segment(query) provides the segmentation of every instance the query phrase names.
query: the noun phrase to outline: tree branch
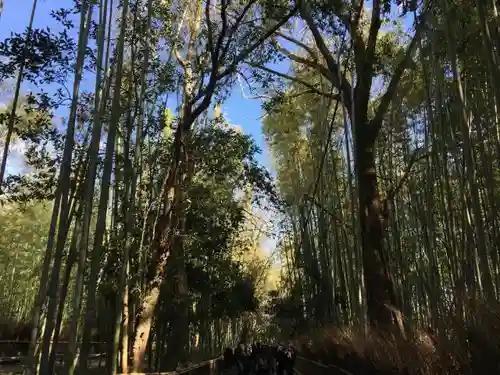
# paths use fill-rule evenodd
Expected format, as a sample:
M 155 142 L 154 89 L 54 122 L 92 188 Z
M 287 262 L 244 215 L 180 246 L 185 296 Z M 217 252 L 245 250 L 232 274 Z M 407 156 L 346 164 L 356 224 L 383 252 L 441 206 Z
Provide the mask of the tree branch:
M 272 99 L 273 97 L 272 95 L 268 94 L 255 95 L 251 96 L 246 95 L 244 89 L 243 84 L 241 80 L 242 77 L 252 94 L 252 89 L 251 85 L 246 76 L 242 73 L 238 71 L 237 75 L 240 86 L 241 94 L 246 99 Z M 321 93 L 314 89 L 308 89 L 303 91 L 290 94 L 287 93 L 287 98 L 292 99 L 300 97 L 304 95 L 313 94 L 319 94 L 323 95 L 324 94 L 331 97 L 335 100 L 340 100 L 340 96 L 336 97 L 330 93 Z M 277 90 L 274 90 L 274 95 L 282 94 L 283 93 Z M 294 77 L 289 77 L 292 78 Z
M 313 61 L 300 56 L 282 47 L 276 42 L 275 46 L 279 52 L 295 62 L 301 64 L 308 66 L 316 70 L 335 86 L 338 88 L 335 84 L 337 82 L 334 77 L 332 73 L 317 60 Z
M 222 50 L 221 56 L 225 56 L 226 55 L 232 40 L 232 38 L 234 34 L 239 27 L 248 11 L 249 11 L 251 7 L 257 0 L 250 0 L 245 6 L 236 19 L 236 20 L 233 26 L 228 30 L 227 31 L 228 35 L 227 36 L 227 41 Z
M 403 60 L 397 66 L 386 91 L 381 100 L 374 117 L 370 122 L 370 129 L 371 137 L 376 138 L 382 125 L 383 119 L 396 93 L 398 85 L 404 72 L 410 63 L 414 52 L 418 45 L 423 34 L 427 10 L 422 14 L 421 18 L 416 27 L 415 34 L 410 43 L 405 53 Z
M 340 94 L 334 94 L 325 92 L 315 87 L 311 84 L 299 78 L 288 75 L 274 70 L 261 65 L 256 64 L 248 63 L 248 65 L 280 77 L 286 79 L 304 86 L 309 89 L 311 93 L 314 93 L 323 96 L 329 97 L 335 100 L 340 100 L 341 98 Z
M 227 67 L 225 71 L 218 75 L 218 79 L 221 79 L 230 74 L 234 71 L 235 67 L 249 56 L 256 48 L 262 44 L 269 38 L 274 34 L 297 12 L 298 8 L 294 7 L 292 10 L 277 23 L 273 26 L 266 32 L 255 42 L 248 47 L 237 56 L 229 67 Z
M 178 49 L 176 48 L 174 48 L 174 53 L 176 58 L 180 65 L 184 68 L 186 67 L 186 63 L 182 57 Z
M 372 13 L 367 44 L 366 47 L 366 55 L 370 61 L 373 66 L 372 56 L 374 56 L 377 40 L 378 33 L 380 29 L 381 25 L 381 7 L 380 0 L 373 0 Z M 370 70 L 370 80 L 373 73 Z
M 345 223 L 345 220 L 343 220 L 338 216 L 334 213 L 327 209 L 322 205 L 313 197 L 307 194 L 303 195 L 307 201 L 308 200 L 319 208 L 326 213 L 331 217 L 336 220 L 338 224 L 342 224 L 340 225 L 345 229 L 351 230 L 352 228 L 349 224 Z
M 200 115 L 209 105 L 216 83 L 231 74 L 235 72 L 238 65 L 247 58 L 250 54 L 270 37 L 286 23 L 297 11 L 297 7 L 294 7 L 289 13 L 273 26 L 258 39 L 239 54 L 235 58 L 221 73 L 217 74 L 218 70 L 218 66 L 212 66 L 212 70 L 210 76 L 209 81 L 205 88 L 199 91 L 198 95 L 191 101 L 190 105 L 194 105 L 199 100 L 203 98 L 202 102 L 193 111 L 194 118 Z M 218 63 L 225 58 L 229 47 L 230 39 L 218 57 Z M 248 4 L 243 13 L 247 12 L 249 8 Z M 253 4 L 256 0 L 254 0 L 249 3 Z M 238 19 L 243 19 L 243 14 L 242 16 Z
M 352 36 L 352 32 L 355 31 L 357 36 L 359 37 L 359 34 L 357 33 L 357 29 L 359 25 L 359 21 L 360 21 L 364 5 L 364 0 L 362 0 L 358 3 L 353 4 L 354 11 L 352 15 L 350 20 L 351 26 L 353 30 L 350 31 Z
M 370 101 L 373 78 L 375 57 L 375 51 L 378 35 L 381 25 L 381 7 L 380 0 L 373 0 L 371 20 L 370 23 L 367 43 L 365 49 L 358 45 L 358 41 L 354 41 L 357 82 L 355 88 L 355 95 L 356 101 L 355 105 L 359 114 L 356 121 L 358 125 L 365 124 L 367 121 L 368 106 Z
M 314 21 L 304 0 L 300 0 L 299 10 L 300 14 L 310 29 L 319 50 L 325 60 L 333 78 L 332 83 L 338 88 L 342 95 L 344 104 L 350 114 L 352 109 L 351 96 L 351 85 L 343 73 L 340 70 L 339 64 L 335 60 L 329 50 L 319 30 Z
M 214 59 L 213 37 L 212 28 L 212 24 L 210 16 L 210 12 L 211 0 L 206 0 L 205 13 L 205 21 L 207 24 L 207 48 L 211 55 L 212 60 L 212 64 Z
M 245 82 L 251 94 L 252 94 L 252 87 L 248 79 L 242 72 L 238 71 L 237 72 L 237 79 L 240 86 L 241 94 L 245 99 L 270 99 L 273 97 L 272 96 L 264 94 L 260 95 L 247 96 L 244 90 L 243 84 L 241 81 L 242 77 Z
M 387 194 L 386 201 L 389 202 L 393 200 L 396 195 L 402 188 L 405 183 L 408 179 L 410 175 L 411 170 L 416 163 L 430 156 L 430 152 L 427 152 L 422 155 L 418 156 L 418 149 L 412 155 L 408 164 L 399 182 L 394 186 L 390 188 Z
M 278 36 L 300 47 L 309 53 L 309 54 L 314 60 L 318 60 L 318 56 L 316 51 L 315 50 L 304 43 L 296 39 L 291 36 L 284 34 L 278 31 L 276 34 Z

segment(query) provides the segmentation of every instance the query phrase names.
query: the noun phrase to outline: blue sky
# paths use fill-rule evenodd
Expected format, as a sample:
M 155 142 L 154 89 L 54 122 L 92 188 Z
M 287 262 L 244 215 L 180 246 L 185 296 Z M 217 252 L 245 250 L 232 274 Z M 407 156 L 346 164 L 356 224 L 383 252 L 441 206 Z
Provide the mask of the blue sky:
M 238 125 L 243 128 L 244 132 L 252 136 L 264 152 L 259 156 L 260 162 L 268 167 L 271 167 L 269 156 L 265 149 L 264 139 L 261 130 L 260 118 L 261 114 L 261 104 L 260 100 L 246 99 L 242 97 L 240 87 L 235 87 L 231 96 L 222 106 L 222 110 L 232 124 Z M 28 26 L 32 4 L 32 0 L 6 0 L 3 13 L 0 22 L 0 39 L 4 39 L 9 36 L 11 32 L 21 32 Z M 35 16 L 34 27 L 40 27 L 49 26 L 55 30 L 59 27 L 50 16 L 50 11 L 58 8 L 71 6 L 72 0 L 38 0 L 37 8 Z M 88 85 L 93 85 L 92 79 L 87 82 L 83 83 L 84 87 Z
M 247 99 L 243 97 L 239 87 L 235 87 L 232 94 L 229 98 L 222 106 L 222 111 L 228 120 L 233 124 L 241 127 L 245 133 L 253 137 L 263 152 L 259 157 L 259 162 L 270 169 L 271 163 L 265 144 L 260 122 L 261 112 L 261 101 L 254 99 Z M 3 13 L 0 22 L 0 39 L 2 40 L 10 36 L 11 32 L 23 32 L 28 25 L 32 7 L 32 0 L 6 0 Z M 59 29 L 58 25 L 50 16 L 51 9 L 52 10 L 73 5 L 71 0 L 38 0 L 34 23 L 34 27 L 43 27 L 48 26 L 55 30 Z M 17 173 L 23 169 L 23 161 L 22 152 L 14 150 L 9 154 L 7 173 Z M 262 246 L 270 252 L 275 246 L 274 241 L 267 238 L 262 238 Z M 92 89 L 94 82 L 89 76 L 82 83 L 82 89 Z M 63 116 L 67 116 L 67 110 L 57 114 Z M 26 91 L 32 89 L 27 85 L 22 86 Z M 74 30 L 75 35 L 78 30 Z
M 262 150 L 259 160 L 262 164 L 271 169 L 272 165 L 268 152 L 267 152 L 261 128 L 260 118 L 262 114 L 260 100 L 243 98 L 240 87 L 235 87 L 230 97 L 222 106 L 223 112 L 231 123 L 240 126 L 245 132 L 253 137 Z M 0 22 L 0 39 L 2 40 L 9 36 L 11 32 L 21 32 L 26 28 L 28 24 L 32 6 L 32 0 L 5 0 L 4 10 Z M 50 17 L 50 11 L 56 9 L 70 7 L 72 4 L 72 0 L 38 0 L 34 23 L 34 27 L 41 27 L 48 26 L 55 30 L 59 29 L 59 25 Z M 82 84 L 83 88 L 91 90 L 94 83 L 92 78 L 88 77 Z M 274 69 L 281 71 L 286 71 L 287 67 L 282 62 L 281 66 L 270 66 Z M 13 160 L 14 164 L 9 162 L 11 168 L 19 167 L 19 160 Z M 23 86 L 27 91 L 30 87 Z M 76 37 L 77 30 L 73 30 L 74 33 Z M 60 114 L 64 116 L 65 112 Z
M 226 117 L 232 124 L 240 126 L 245 133 L 253 137 L 263 152 L 259 157 L 259 162 L 272 171 L 272 165 L 269 154 L 266 147 L 261 129 L 261 124 L 260 119 L 262 115 L 261 106 L 261 101 L 256 99 L 249 99 L 242 97 L 241 88 L 237 86 L 233 89 L 232 94 L 229 98 L 222 106 L 222 111 Z M 8 38 L 11 32 L 20 32 L 24 31 L 28 24 L 32 6 L 32 0 L 5 0 L 5 4 L 2 16 L 0 20 L 0 39 Z M 35 16 L 34 27 L 41 27 L 50 26 L 54 31 L 61 27 L 50 17 L 51 10 L 70 7 L 72 4 L 72 0 L 38 0 L 37 8 Z M 18 152 L 12 152 L 9 158 L 7 173 L 15 173 L 22 169 L 22 153 Z M 82 88 L 92 90 L 94 84 L 93 77 L 87 77 L 82 83 Z M 269 66 L 284 73 L 287 69 L 287 65 Z M 264 247 L 270 249 L 274 248 L 273 241 L 265 240 Z M 409 23 L 408 17 L 403 22 L 407 28 Z M 65 116 L 67 112 L 57 113 L 61 116 Z M 76 29 L 72 31 L 76 37 L 77 30 Z M 32 88 L 23 86 L 26 91 Z

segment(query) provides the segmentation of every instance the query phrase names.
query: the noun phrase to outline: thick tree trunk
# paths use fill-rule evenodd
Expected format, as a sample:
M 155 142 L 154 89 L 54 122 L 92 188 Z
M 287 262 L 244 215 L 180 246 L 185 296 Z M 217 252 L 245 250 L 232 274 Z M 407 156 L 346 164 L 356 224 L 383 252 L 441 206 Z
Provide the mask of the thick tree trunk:
M 378 189 L 375 155 L 374 139 L 372 140 L 363 134 L 363 130 L 357 127 L 356 163 L 357 169 L 357 179 L 359 190 L 359 216 L 361 224 L 361 238 L 363 259 L 364 277 L 366 288 L 367 313 L 369 322 L 372 327 L 383 328 L 390 328 L 397 324 L 402 331 L 402 325 L 400 308 L 397 306 L 395 288 L 389 265 L 388 257 L 384 252 L 384 221 L 382 204 Z
M 188 359 L 189 345 L 189 312 L 190 308 L 189 291 L 187 280 L 184 243 L 183 238 L 185 231 L 185 220 L 186 204 L 184 194 L 184 188 L 190 183 L 192 175 L 192 168 L 189 167 L 187 150 L 183 149 L 180 155 L 181 159 L 178 175 L 179 179 L 176 185 L 173 210 L 177 221 L 177 234 L 173 239 L 171 260 L 173 271 L 171 282 L 173 287 L 173 294 L 174 318 L 171 322 L 172 326 L 172 330 L 170 338 L 168 342 L 169 358 L 174 359 L 167 370 L 175 370 L 178 362 L 184 363 Z M 190 113 L 188 112 L 185 118 L 189 118 Z M 181 139 L 187 139 L 186 135 Z M 184 145 L 184 140 L 180 142 Z
M 173 291 L 174 317 L 171 322 L 172 326 L 172 331 L 168 341 L 167 351 L 169 352 L 168 356 L 169 360 L 166 370 L 175 370 L 177 363 L 181 363 L 186 362 L 189 349 L 189 297 L 186 274 L 184 256 L 177 254 L 173 254 L 172 259 L 174 266 Z M 175 253 L 179 250 L 173 250 Z M 174 247 L 178 247 L 177 243 Z
M 141 372 L 142 367 L 151 329 L 152 323 L 159 300 L 162 285 L 165 275 L 167 264 L 170 260 L 170 253 L 172 236 L 168 233 L 170 228 L 175 228 L 175 219 L 170 219 L 162 215 L 158 221 L 157 228 L 162 228 L 156 238 L 155 243 L 157 260 L 152 262 L 153 271 L 149 274 L 153 274 L 148 284 L 147 293 L 142 302 L 140 308 L 140 312 L 137 318 L 137 324 L 133 341 L 132 356 L 132 367 L 131 372 Z
M 134 373 L 141 372 L 141 370 L 148 341 L 155 309 L 158 301 L 160 285 L 159 283 L 158 286 L 153 287 L 143 302 L 140 316 L 139 317 L 139 323 L 136 330 L 133 347 L 132 372 Z
M 152 322 L 159 299 L 161 285 L 163 281 L 167 264 L 169 260 L 174 239 L 176 238 L 171 233 L 179 229 L 179 218 L 175 205 L 178 199 L 182 186 L 181 161 L 183 157 L 182 155 L 185 151 L 183 147 L 183 124 L 180 123 L 176 132 L 174 148 L 174 161 L 172 162 L 170 174 L 165 184 L 164 199 L 165 210 L 168 214 L 163 216 L 158 220 L 157 229 L 158 233 L 155 240 L 155 244 L 157 261 L 152 262 L 152 270 L 147 293 L 143 300 L 134 337 L 132 367 L 132 372 L 139 372 L 142 366 L 151 328 Z
M 129 343 L 129 290 L 128 286 L 129 266 L 128 258 L 125 267 L 125 275 L 124 286 L 125 290 L 123 292 L 122 301 L 123 305 L 122 309 L 122 313 L 121 332 L 122 336 L 121 343 L 121 367 L 122 373 L 127 374 L 128 372 Z M 128 245 L 126 251 L 128 254 Z

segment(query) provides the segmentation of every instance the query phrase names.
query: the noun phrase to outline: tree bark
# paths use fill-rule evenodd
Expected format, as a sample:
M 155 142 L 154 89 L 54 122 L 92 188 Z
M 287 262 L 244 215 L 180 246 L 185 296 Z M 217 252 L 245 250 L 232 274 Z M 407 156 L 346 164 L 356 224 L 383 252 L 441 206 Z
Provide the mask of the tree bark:
M 157 304 L 159 299 L 161 285 L 163 281 L 167 264 L 171 255 L 172 243 L 176 237 L 173 233 L 179 230 L 179 217 L 174 206 L 179 195 L 179 191 L 182 187 L 181 172 L 182 164 L 181 166 L 182 155 L 185 151 L 183 145 L 183 123 L 179 123 L 176 131 L 173 151 L 174 157 L 171 167 L 170 173 L 165 185 L 164 196 L 164 209 L 167 214 L 158 219 L 157 228 L 160 228 L 155 240 L 156 256 L 157 261 L 152 261 L 152 269 L 150 281 L 147 289 L 147 293 L 143 300 L 134 337 L 132 367 L 132 372 L 140 372 L 144 358 L 150 333 L 152 322 Z
M 402 322 L 401 313 L 396 301 L 396 296 L 393 278 L 390 269 L 388 259 L 384 251 L 384 214 L 378 188 L 375 155 L 375 139 L 370 137 L 366 130 L 366 126 L 361 127 L 357 125 L 356 130 L 357 143 L 356 152 L 357 179 L 359 190 L 359 216 L 361 224 L 361 234 L 362 254 L 366 292 L 367 313 L 370 326 L 378 328 L 388 328 L 393 327 L 395 322 L 402 330 Z

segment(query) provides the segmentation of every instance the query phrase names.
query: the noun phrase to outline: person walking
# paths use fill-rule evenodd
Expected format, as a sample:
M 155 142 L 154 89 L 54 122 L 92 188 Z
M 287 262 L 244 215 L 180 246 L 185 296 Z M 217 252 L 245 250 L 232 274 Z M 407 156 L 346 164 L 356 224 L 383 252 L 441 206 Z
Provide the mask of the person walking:
M 280 345 L 279 345 L 276 352 L 276 360 L 277 364 L 276 371 L 277 375 L 284 375 L 285 371 L 286 361 L 287 359 L 284 346 Z
M 259 345 L 258 348 L 255 358 L 255 368 L 254 366 L 255 375 L 270 375 L 270 373 L 269 358 L 270 354 L 266 348 Z
M 292 375 L 294 372 L 295 363 L 296 359 L 296 352 L 292 345 L 293 344 L 289 344 L 287 349 L 286 350 L 285 370 L 287 375 Z
M 250 375 L 251 369 L 251 360 L 248 352 L 246 347 L 244 344 L 240 344 L 236 349 L 235 354 L 236 363 L 238 372 L 238 375 Z
M 234 352 L 232 348 L 228 348 L 224 351 L 223 360 L 223 374 L 226 375 L 238 375 L 238 371 L 237 367 L 236 358 Z
M 268 349 L 269 353 L 268 357 L 270 374 L 272 375 L 276 375 L 276 371 L 277 363 L 276 359 L 277 347 L 275 346 L 269 346 Z

